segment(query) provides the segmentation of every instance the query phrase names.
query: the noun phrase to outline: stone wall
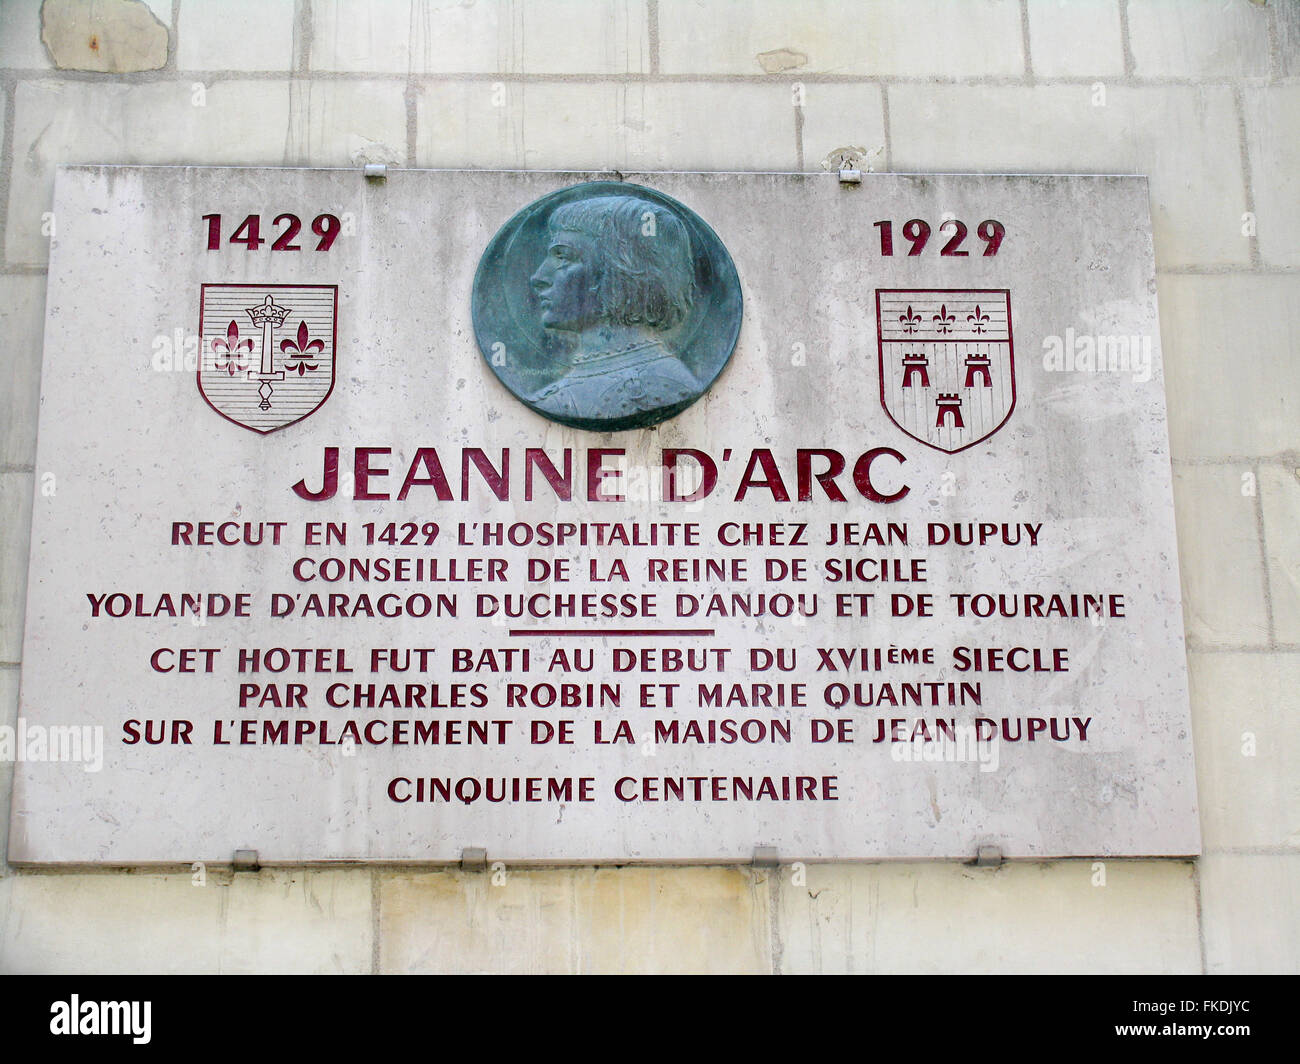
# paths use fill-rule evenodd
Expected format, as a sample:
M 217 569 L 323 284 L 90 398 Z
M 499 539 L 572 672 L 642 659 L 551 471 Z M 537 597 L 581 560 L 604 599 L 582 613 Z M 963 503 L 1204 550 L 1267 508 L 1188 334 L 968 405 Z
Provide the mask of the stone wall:
M 1300 970 L 1300 360 L 1293 349 L 1300 332 L 1300 5 L 1291 0 L 513 0 L 0 0 L 0 226 L 0 723 L 16 720 L 36 431 L 52 177 L 57 162 L 536 168 L 811 170 L 846 144 L 868 149 L 875 170 L 1145 173 L 1150 179 L 1205 856 L 1198 860 L 1013 863 L 992 870 L 944 863 L 810 865 L 803 883 L 787 868 L 580 868 L 482 873 L 382 869 L 213 871 L 196 887 L 189 871 L 27 872 L 0 865 L 0 972 L 244 971 L 1244 972 Z M 7 827 L 11 765 L 0 764 L 0 842 Z

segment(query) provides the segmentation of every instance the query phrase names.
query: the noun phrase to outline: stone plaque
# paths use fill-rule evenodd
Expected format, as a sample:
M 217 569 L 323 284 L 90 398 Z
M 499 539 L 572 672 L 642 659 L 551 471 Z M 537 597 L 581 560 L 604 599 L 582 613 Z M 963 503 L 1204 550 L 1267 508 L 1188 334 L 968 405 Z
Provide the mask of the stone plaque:
M 67 166 L 57 176 L 19 727 L 0 741 L 16 765 L 9 858 L 18 864 L 227 862 L 249 850 L 262 862 L 453 862 L 467 850 L 509 863 L 973 858 L 985 846 L 1012 857 L 1197 854 L 1199 841 L 1147 190 L 1143 178 L 895 175 L 638 174 L 399 171 L 373 182 L 352 171 Z

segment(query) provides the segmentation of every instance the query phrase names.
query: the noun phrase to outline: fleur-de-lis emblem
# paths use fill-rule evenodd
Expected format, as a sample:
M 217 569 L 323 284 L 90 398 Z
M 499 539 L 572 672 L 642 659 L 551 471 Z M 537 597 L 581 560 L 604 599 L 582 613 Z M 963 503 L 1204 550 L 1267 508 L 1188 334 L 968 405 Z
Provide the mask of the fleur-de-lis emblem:
M 292 361 L 286 364 L 286 370 L 290 373 L 296 372 L 300 377 L 309 371 L 314 371 L 319 367 L 309 360 L 320 355 L 325 347 L 321 339 L 309 339 L 309 333 L 305 321 L 300 321 L 295 339 L 283 339 L 280 346 L 282 354 L 293 352 L 289 357 Z
M 968 320 L 971 324 L 972 330 L 978 334 L 986 331 L 987 324 L 990 320 L 989 315 L 982 313 L 978 303 L 973 314 L 968 315 Z
M 933 316 L 937 331 L 943 334 L 950 333 L 955 319 L 955 315 L 949 314 L 946 309 L 946 305 L 941 305 L 940 312 Z
M 251 338 L 240 340 L 239 329 L 236 321 L 231 319 L 225 337 L 212 340 L 210 345 L 216 359 L 215 368 L 219 371 L 224 371 L 233 376 L 246 370 L 249 363 L 240 361 L 251 354 L 254 344 Z
M 903 327 L 904 332 L 910 334 L 915 333 L 921 322 L 921 316 L 915 313 L 910 303 L 906 308 L 907 312 L 906 315 L 900 315 L 899 320 Z

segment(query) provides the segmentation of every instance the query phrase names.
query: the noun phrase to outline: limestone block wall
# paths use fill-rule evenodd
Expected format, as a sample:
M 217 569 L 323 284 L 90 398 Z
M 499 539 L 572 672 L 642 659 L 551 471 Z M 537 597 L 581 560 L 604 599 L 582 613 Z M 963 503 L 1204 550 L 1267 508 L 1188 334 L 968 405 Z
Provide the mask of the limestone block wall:
M 53 170 L 58 162 L 614 169 L 813 170 L 837 147 L 863 147 L 877 170 L 1145 173 L 1150 179 L 1205 856 L 1195 861 L 1106 861 L 1103 880 L 1092 861 L 1017 863 L 990 870 L 945 863 L 810 865 L 804 873 L 721 867 L 509 870 L 502 884 L 487 874 L 389 869 L 213 871 L 196 887 L 189 870 L 40 873 L 0 866 L 0 971 L 39 972 L 706 972 L 1272 972 L 1300 970 L 1300 214 L 1300 3 L 1282 0 L 478 0 L 0 0 L 0 724 L 17 719 L 37 415 Z M 6 830 L 12 765 L 0 764 L 0 843 Z

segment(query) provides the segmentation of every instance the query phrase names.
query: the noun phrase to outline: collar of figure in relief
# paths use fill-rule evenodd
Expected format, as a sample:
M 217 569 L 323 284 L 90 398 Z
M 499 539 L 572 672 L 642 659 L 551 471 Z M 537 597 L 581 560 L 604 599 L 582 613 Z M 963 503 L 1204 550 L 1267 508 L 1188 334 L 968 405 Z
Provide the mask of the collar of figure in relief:
M 575 366 L 583 365 L 610 360 L 614 360 L 621 356 L 627 355 L 642 349 L 659 345 L 659 341 L 654 339 L 647 340 L 635 340 L 618 348 L 581 353 L 574 356 L 571 363 Z

